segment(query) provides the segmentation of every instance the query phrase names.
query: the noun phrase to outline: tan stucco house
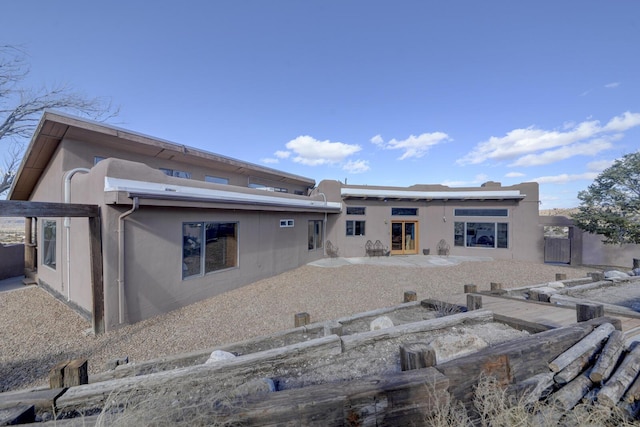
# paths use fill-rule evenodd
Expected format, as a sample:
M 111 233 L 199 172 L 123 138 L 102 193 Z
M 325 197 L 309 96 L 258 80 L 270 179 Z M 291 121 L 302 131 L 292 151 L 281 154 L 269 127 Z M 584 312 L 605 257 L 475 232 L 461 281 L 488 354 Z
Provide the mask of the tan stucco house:
M 452 188 L 436 185 L 420 185 L 404 188 L 345 185 L 338 181 L 322 181 L 316 186 L 315 180 L 56 112 L 46 112 L 38 125 L 8 196 L 10 200 L 57 202 L 99 205 L 102 227 L 102 256 L 105 330 L 112 329 L 160 314 L 305 264 L 326 256 L 326 242 L 338 250 L 340 256 L 366 256 L 368 244 L 379 241 L 390 256 L 430 253 L 435 255 L 442 241 L 449 246 L 450 255 L 474 255 L 542 261 L 542 235 L 538 223 L 538 184 L 528 183 L 507 187 L 491 182 L 475 188 Z M 26 267 L 38 283 L 88 316 L 91 312 L 92 302 L 88 225 L 82 218 L 28 218 Z

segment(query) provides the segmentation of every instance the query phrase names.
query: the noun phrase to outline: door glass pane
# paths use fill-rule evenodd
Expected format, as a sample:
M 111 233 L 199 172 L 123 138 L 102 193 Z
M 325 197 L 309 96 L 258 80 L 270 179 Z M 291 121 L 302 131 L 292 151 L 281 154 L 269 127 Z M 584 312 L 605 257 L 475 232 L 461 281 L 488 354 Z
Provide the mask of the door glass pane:
M 415 223 L 405 223 L 405 250 L 411 251 L 415 250 Z
M 402 238 L 403 224 L 401 223 L 392 223 L 392 234 L 391 238 L 392 242 L 392 250 L 402 250 Z

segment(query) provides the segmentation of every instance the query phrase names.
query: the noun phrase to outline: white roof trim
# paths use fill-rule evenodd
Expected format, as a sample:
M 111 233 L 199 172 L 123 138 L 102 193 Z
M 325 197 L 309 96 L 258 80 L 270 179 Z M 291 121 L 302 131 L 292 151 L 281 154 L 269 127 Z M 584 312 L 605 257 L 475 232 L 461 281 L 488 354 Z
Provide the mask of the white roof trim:
M 488 199 L 492 198 L 509 199 L 520 199 L 526 197 L 518 190 L 484 191 L 417 191 L 395 190 L 373 189 L 351 188 L 341 188 L 341 195 L 344 197 L 354 197 L 405 198 L 428 199 Z
M 105 177 L 104 192 L 119 191 L 137 194 L 142 194 L 158 198 L 168 198 L 166 197 L 187 199 L 219 201 L 231 203 L 249 203 L 278 206 L 287 206 L 299 208 L 327 209 L 341 211 L 342 203 L 312 200 L 296 199 L 266 194 L 254 194 L 186 186 L 159 183 L 124 179 L 109 177 Z

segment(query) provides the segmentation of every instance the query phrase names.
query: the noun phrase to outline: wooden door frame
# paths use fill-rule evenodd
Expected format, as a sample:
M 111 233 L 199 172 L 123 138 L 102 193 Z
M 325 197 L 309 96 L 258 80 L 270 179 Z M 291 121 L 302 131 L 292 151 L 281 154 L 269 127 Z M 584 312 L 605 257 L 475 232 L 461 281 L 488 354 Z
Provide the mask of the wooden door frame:
M 391 255 L 398 255 L 417 254 L 419 245 L 419 221 L 415 219 L 408 220 L 400 219 L 391 220 L 391 227 L 390 231 L 391 239 L 393 238 L 393 224 L 398 223 L 402 224 L 402 250 L 393 250 L 393 241 L 390 242 L 390 251 Z M 412 222 L 415 226 L 414 234 L 415 232 L 415 242 L 413 250 L 406 250 L 405 229 L 404 224 Z

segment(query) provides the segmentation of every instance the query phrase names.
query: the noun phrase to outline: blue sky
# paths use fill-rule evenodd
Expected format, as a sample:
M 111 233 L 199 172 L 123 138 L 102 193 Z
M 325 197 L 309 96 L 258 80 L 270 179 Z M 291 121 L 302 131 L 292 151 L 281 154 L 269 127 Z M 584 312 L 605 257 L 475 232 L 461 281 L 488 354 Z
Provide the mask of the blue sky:
M 532 180 L 540 182 L 542 209 L 577 206 L 576 192 L 586 188 L 596 175 L 615 159 L 640 148 L 640 1 L 549 0 L 453 1 L 158 1 L 57 1 L 6 0 L 0 18 L 0 43 L 23 46 L 32 68 L 25 84 L 34 88 L 67 84 L 88 96 L 107 97 L 122 110 L 112 123 L 138 132 L 320 180 L 335 179 L 354 184 L 406 186 L 418 183 L 473 187 L 490 180 L 509 185 Z

